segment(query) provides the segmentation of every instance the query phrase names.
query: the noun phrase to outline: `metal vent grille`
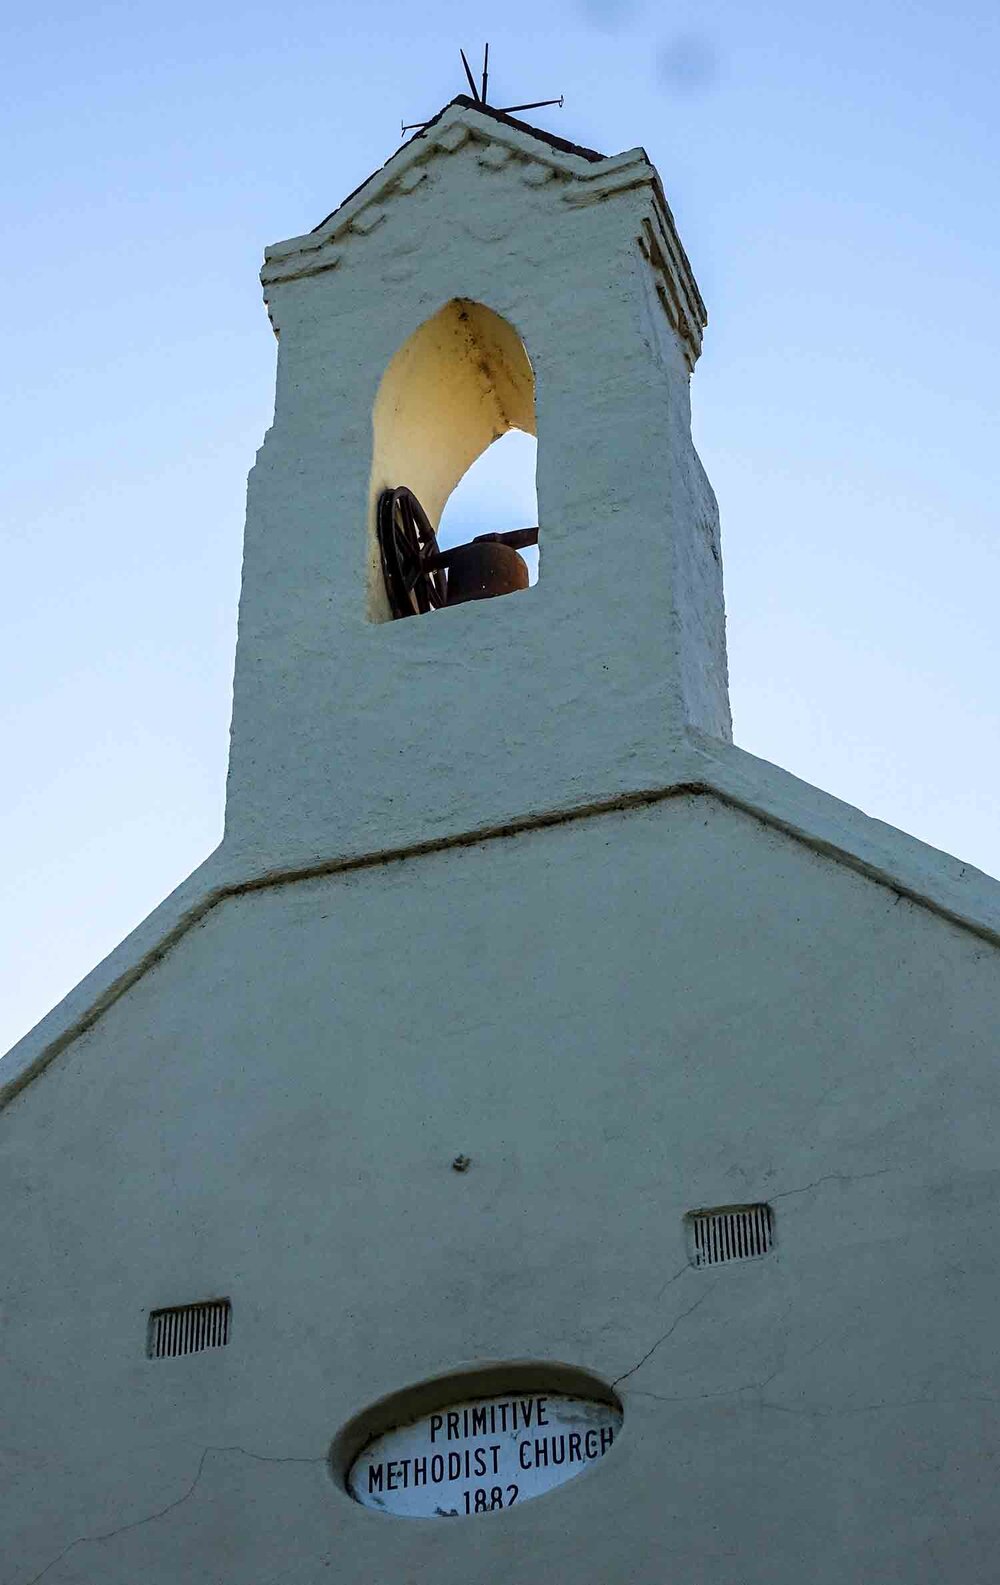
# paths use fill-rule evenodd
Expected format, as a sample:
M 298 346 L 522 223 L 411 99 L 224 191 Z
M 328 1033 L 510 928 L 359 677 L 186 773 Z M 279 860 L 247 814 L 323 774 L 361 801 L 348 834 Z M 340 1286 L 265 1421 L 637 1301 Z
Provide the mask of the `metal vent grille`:
M 148 1352 L 151 1358 L 174 1357 L 225 1345 L 229 1342 L 231 1307 L 228 1298 L 154 1311 L 149 1315 Z
M 769 1252 L 773 1243 L 773 1220 L 770 1208 L 766 1203 L 739 1207 L 727 1207 L 691 1213 L 689 1217 L 693 1265 L 702 1266 L 755 1258 Z

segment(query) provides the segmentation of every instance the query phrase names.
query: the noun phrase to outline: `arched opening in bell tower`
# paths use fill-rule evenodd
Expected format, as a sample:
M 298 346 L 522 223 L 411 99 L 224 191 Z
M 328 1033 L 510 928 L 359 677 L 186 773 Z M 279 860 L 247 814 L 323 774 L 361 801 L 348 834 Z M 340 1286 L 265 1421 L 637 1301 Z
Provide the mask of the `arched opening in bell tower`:
M 454 506 L 467 499 L 471 520 L 463 526 L 452 511 L 437 542 L 445 507 L 463 479 L 494 443 L 514 430 L 535 436 L 534 376 L 523 341 L 509 322 L 481 303 L 455 298 L 415 330 L 392 358 L 380 382 L 373 412 L 373 453 L 369 506 L 371 545 L 368 614 L 376 622 L 527 588 L 537 562 L 532 547 L 538 542 L 533 477 L 527 490 L 524 465 L 533 466 L 519 435 L 503 449 L 512 451 L 506 509 L 503 467 L 483 467 L 478 491 L 461 492 Z

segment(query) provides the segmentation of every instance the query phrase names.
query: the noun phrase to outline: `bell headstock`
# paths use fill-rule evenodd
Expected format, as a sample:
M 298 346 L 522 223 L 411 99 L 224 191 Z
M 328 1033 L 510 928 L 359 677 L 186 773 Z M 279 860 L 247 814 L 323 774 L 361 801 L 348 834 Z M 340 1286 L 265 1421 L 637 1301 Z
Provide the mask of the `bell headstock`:
M 393 618 L 417 615 L 445 606 L 498 596 L 528 587 L 528 569 L 517 550 L 538 543 L 538 527 L 479 536 L 470 542 L 440 551 L 436 536 L 417 497 L 405 485 L 383 491 L 377 505 L 377 532 L 386 591 Z

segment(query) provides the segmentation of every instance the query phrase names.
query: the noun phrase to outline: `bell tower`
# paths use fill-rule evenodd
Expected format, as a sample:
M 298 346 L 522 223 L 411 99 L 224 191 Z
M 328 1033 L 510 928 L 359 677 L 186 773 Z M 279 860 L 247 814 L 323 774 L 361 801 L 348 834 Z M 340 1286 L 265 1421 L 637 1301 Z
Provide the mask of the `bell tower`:
M 411 847 L 561 809 L 600 804 L 662 784 L 669 750 L 689 727 L 730 739 L 717 507 L 690 437 L 689 378 L 699 351 L 705 311 L 656 172 L 641 148 L 604 158 L 460 96 L 312 232 L 268 248 L 262 278 L 279 349 L 275 418 L 250 475 L 225 838 L 231 854 L 266 869 Z M 451 490 L 489 444 L 513 426 L 537 434 L 538 525 L 511 524 L 511 535 L 435 566 L 432 537 Z M 536 527 L 542 575 L 525 589 L 518 552 Z

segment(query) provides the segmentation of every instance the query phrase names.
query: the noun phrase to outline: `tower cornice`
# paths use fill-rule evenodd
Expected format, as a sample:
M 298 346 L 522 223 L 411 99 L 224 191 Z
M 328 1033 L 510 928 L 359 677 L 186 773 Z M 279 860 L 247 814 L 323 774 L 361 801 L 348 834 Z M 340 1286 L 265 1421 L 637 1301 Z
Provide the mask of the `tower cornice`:
M 334 270 L 387 220 L 391 207 L 418 191 L 438 162 L 470 149 L 484 171 L 516 171 L 526 188 L 553 187 L 553 216 L 639 191 L 647 202 L 638 240 L 657 275 L 660 298 L 685 347 L 689 367 L 698 359 L 707 313 L 656 170 L 641 146 L 607 157 L 567 142 L 460 96 L 451 103 L 312 231 L 266 247 L 261 279 L 265 292 L 281 283 Z

